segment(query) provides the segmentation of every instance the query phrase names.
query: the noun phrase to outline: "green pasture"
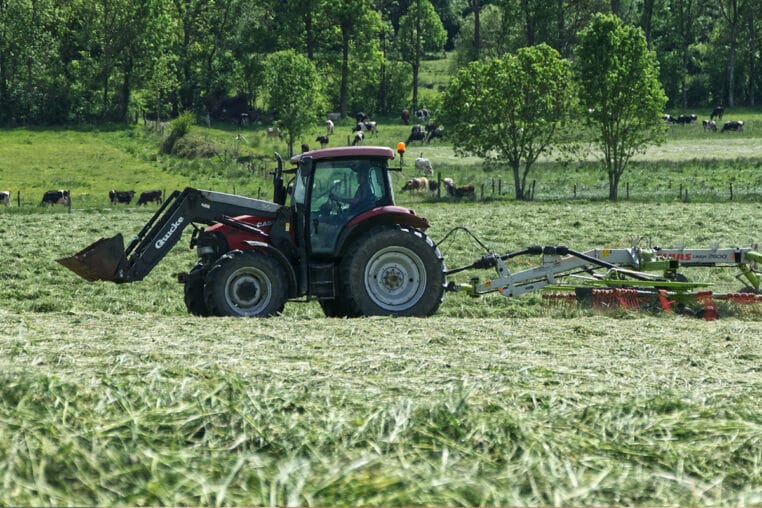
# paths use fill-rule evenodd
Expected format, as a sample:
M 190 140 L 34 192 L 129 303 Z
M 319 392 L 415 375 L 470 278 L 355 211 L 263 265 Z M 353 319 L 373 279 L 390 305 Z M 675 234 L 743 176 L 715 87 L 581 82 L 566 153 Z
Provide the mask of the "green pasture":
M 140 191 L 158 189 L 168 192 L 190 186 L 267 198 L 272 192 L 269 173 L 275 166 L 275 152 L 279 153 L 288 161 L 288 147 L 283 140 L 268 137 L 265 130 L 272 125 L 257 123 L 241 128 L 228 125 L 195 126 L 185 141 L 187 154 L 204 154 L 182 158 L 159 153 L 162 135 L 148 126 L 112 127 L 72 129 L 0 129 L 0 189 L 12 192 L 12 204 L 33 209 L 39 207 L 42 194 L 48 189 L 70 189 L 74 208 L 90 209 L 108 206 L 108 191 L 112 189 Z M 762 129 L 762 114 L 752 110 L 740 110 L 734 117 L 745 119 L 746 127 L 743 133 L 706 133 L 700 125 L 670 126 L 666 143 L 651 148 L 635 157 L 622 178 L 619 195 L 626 200 L 660 202 L 675 200 L 711 202 L 736 201 L 756 201 L 762 193 Z M 511 170 L 498 162 L 485 164 L 477 158 L 456 156 L 450 141 L 437 139 L 428 144 L 410 142 L 402 159 L 393 161 L 403 169 L 394 176 L 399 189 L 407 178 L 418 175 L 413 164 L 416 157 L 430 158 L 437 176 L 453 178 L 458 184 L 476 185 L 479 200 L 513 200 L 513 178 Z M 608 183 L 593 147 L 582 143 L 582 148 L 573 156 L 558 150 L 540 160 L 528 176 L 535 200 L 600 200 L 608 197 Z M 411 130 L 396 117 L 378 117 L 378 134 L 367 138 L 364 143 L 395 147 L 399 141 L 405 141 Z M 344 146 L 351 143 L 354 121 L 348 118 L 338 122 L 327 146 Z M 294 146 L 297 151 L 303 142 L 314 148 L 320 147 L 315 138 L 326 131 L 319 121 Z M 399 194 L 398 200 L 418 199 Z

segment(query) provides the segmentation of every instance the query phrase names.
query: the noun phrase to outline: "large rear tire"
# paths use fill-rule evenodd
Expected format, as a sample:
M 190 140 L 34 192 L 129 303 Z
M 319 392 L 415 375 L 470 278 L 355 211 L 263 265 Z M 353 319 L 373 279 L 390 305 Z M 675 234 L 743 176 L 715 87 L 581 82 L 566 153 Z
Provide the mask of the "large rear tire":
M 204 293 L 206 305 L 212 314 L 219 316 L 260 317 L 268 317 L 281 313 L 287 299 L 287 276 L 285 270 L 275 258 L 263 251 L 247 251 L 235 250 L 224 255 L 210 268 L 205 280 Z
M 189 272 L 184 285 L 184 302 L 189 313 L 196 316 L 206 317 L 212 315 L 205 302 L 204 291 L 204 284 L 209 265 L 199 262 Z
M 366 315 L 427 316 L 434 314 L 442 303 L 445 284 L 445 267 L 441 252 L 425 234 L 416 230 L 394 225 L 377 227 L 364 234 L 351 244 L 340 265 L 340 284 L 348 315 Z

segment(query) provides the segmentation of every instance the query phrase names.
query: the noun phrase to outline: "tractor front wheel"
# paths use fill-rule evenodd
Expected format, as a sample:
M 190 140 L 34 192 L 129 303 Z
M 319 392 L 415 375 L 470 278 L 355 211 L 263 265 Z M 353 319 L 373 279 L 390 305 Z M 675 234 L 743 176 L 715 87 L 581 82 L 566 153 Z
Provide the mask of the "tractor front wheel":
M 417 230 L 399 226 L 383 226 L 371 230 L 356 240 L 349 248 L 340 266 L 340 278 L 343 298 L 349 315 L 369 315 L 428 316 L 436 312 L 443 299 L 445 283 L 445 268 L 443 258 L 439 250 L 425 234 Z
M 209 265 L 199 262 L 189 272 L 184 285 L 184 302 L 189 313 L 193 315 L 205 317 L 211 314 L 206 304 L 204 296 L 204 284 Z
M 219 316 L 266 317 L 281 313 L 287 299 L 287 276 L 284 269 L 276 259 L 264 252 L 235 250 L 224 255 L 210 268 L 205 280 L 204 293 L 206 304 L 212 314 Z

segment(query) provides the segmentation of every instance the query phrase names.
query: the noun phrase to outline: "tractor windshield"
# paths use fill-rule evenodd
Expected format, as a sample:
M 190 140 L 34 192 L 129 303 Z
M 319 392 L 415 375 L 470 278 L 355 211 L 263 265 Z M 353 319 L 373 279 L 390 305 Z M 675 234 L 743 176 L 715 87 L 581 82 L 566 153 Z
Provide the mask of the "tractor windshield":
M 346 224 L 354 217 L 381 204 L 387 204 L 384 199 L 387 193 L 383 167 L 384 161 L 376 159 L 357 159 L 316 161 L 312 185 L 310 212 L 310 233 L 312 253 L 333 253 L 338 235 Z

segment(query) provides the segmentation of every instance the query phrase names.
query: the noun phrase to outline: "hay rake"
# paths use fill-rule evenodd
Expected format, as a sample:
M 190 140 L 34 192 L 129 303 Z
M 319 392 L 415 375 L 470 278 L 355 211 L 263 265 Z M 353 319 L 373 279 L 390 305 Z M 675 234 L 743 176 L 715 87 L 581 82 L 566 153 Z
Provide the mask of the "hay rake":
M 507 297 L 514 297 L 541 290 L 543 302 L 548 305 L 568 307 L 582 305 L 596 309 L 659 310 L 698 316 L 708 320 L 719 318 L 718 302 L 736 305 L 762 303 L 760 291 L 760 275 L 756 265 L 762 258 L 756 247 L 742 248 L 721 248 L 715 245 L 704 249 L 641 247 L 636 243 L 630 248 L 602 248 L 580 252 L 565 246 L 533 246 L 504 254 L 493 253 L 466 228 L 455 228 L 465 230 L 489 252 L 473 263 L 446 271 L 448 276 L 468 270 L 495 268 L 497 277 L 482 280 L 474 276 L 466 283 L 449 282 L 449 291 L 463 291 L 475 297 L 495 292 Z M 736 278 L 744 284 L 743 289 L 737 292 L 715 293 L 708 289 L 713 284 L 704 282 L 690 282 L 680 270 L 697 267 L 727 268 L 732 267 L 738 270 Z M 539 263 L 530 268 L 514 272 L 510 271 L 506 262 L 527 257 L 539 257 Z

